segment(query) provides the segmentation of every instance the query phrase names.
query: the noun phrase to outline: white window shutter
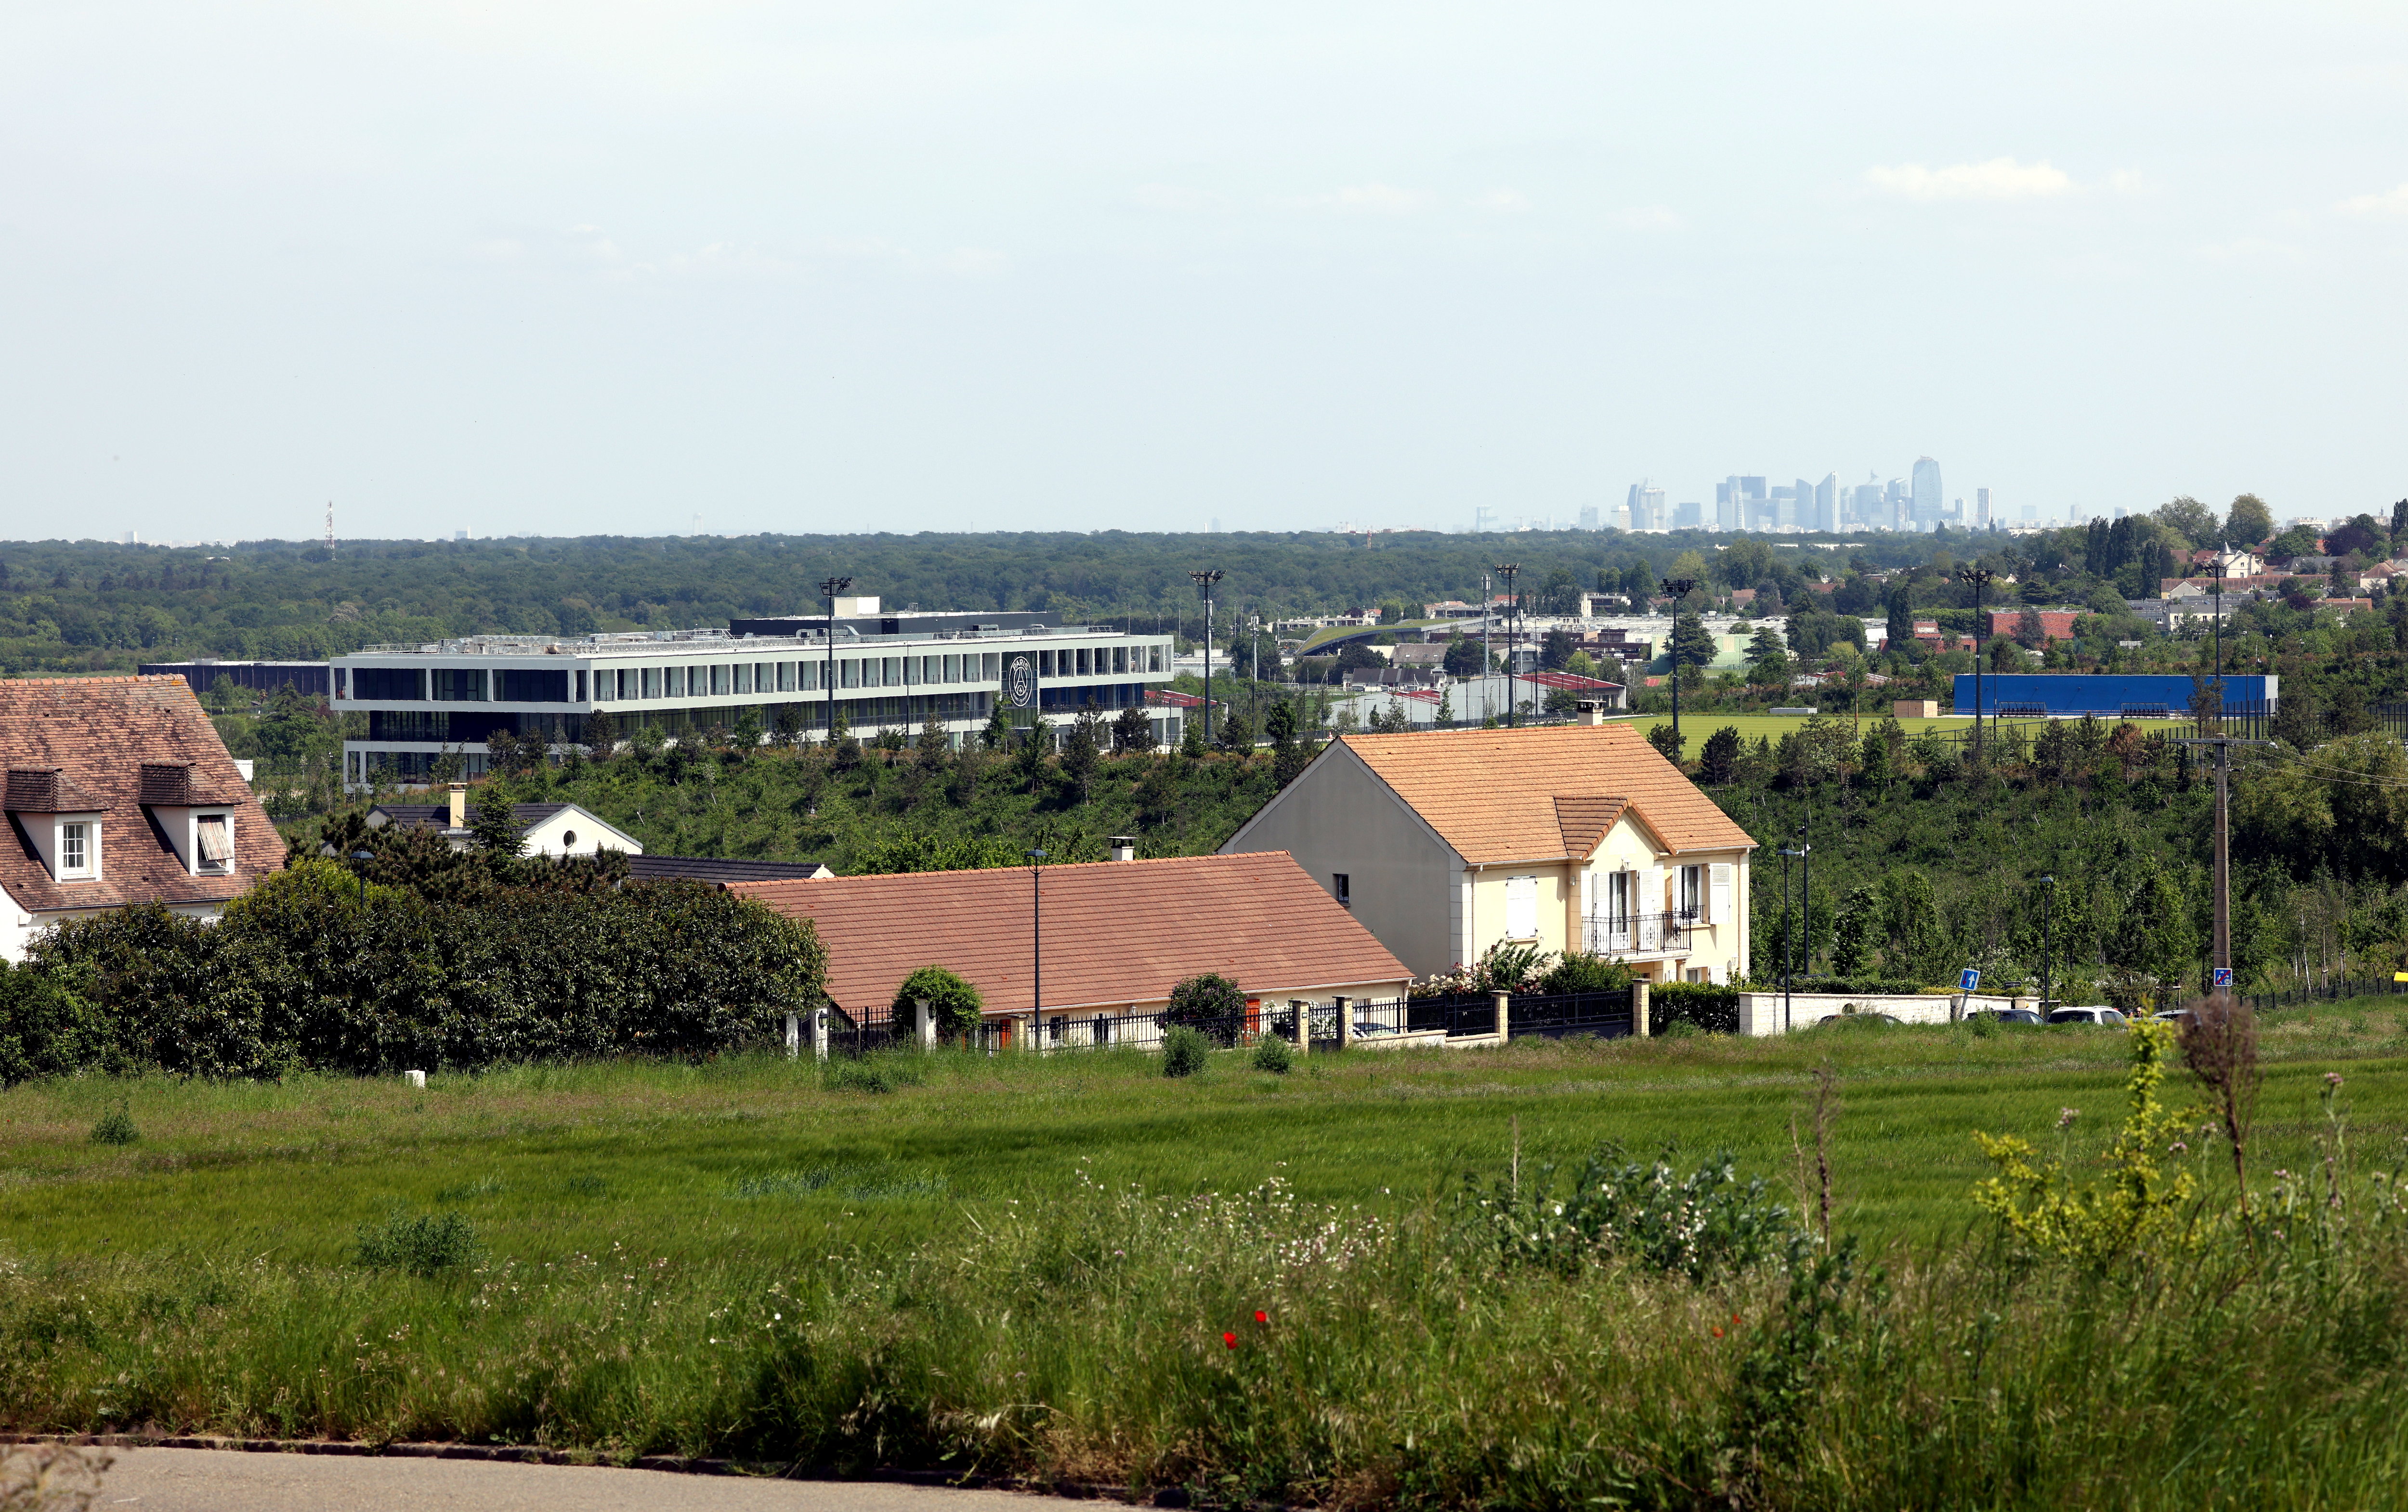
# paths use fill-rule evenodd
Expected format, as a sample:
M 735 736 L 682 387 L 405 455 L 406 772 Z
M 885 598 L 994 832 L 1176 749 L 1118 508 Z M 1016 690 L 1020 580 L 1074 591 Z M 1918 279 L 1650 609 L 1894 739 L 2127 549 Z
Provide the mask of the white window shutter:
M 1668 911 L 1665 889 L 1665 873 L 1659 866 L 1651 865 L 1641 869 L 1640 877 L 1640 896 L 1635 911 L 1643 915 L 1659 916 Z
M 1726 922 L 1731 917 L 1735 867 L 1728 863 L 1715 863 L 1710 867 L 1710 884 L 1709 913 L 1705 922 L 1717 925 Z
M 1537 913 L 1537 880 L 1534 876 L 1509 877 L 1506 887 L 1506 934 L 1510 939 L 1524 940 L 1535 938 L 1538 933 Z

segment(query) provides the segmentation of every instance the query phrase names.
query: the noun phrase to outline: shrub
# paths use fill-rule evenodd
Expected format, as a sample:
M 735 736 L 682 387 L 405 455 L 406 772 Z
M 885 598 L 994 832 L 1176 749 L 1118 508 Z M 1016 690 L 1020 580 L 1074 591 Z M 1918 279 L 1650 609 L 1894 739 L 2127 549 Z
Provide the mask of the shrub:
M 185 1075 L 272 1078 L 298 1069 L 363 1073 L 637 1053 L 695 1057 L 774 1037 L 781 1015 L 820 1002 L 826 955 L 811 928 L 697 882 L 636 883 L 615 890 L 493 888 L 458 901 L 360 882 L 335 863 L 306 859 L 258 884 L 211 927 L 152 904 L 64 922 L 32 946 L 36 971 L 93 1007 L 110 1058 Z
M 1619 961 L 1583 952 L 1567 952 L 1539 977 L 1536 991 L 1546 995 L 1622 991 L 1630 987 L 1634 979 L 1632 972 Z
M 921 1085 L 925 1076 L 918 1057 L 892 1054 L 882 1054 L 855 1059 L 836 1058 L 828 1063 L 822 1077 L 824 1088 L 886 1093 L 904 1086 Z
M 127 1146 L 138 1141 L 139 1134 L 126 1108 L 122 1105 L 104 1115 L 94 1125 L 90 1134 L 92 1143 L 111 1146 Z
M 1251 1063 L 1254 1069 L 1277 1075 L 1285 1075 L 1291 1070 L 1295 1055 L 1294 1048 L 1276 1034 L 1264 1036 L 1257 1041 L 1253 1053 Z
M 899 985 L 889 1010 L 897 1024 L 915 1025 L 915 1003 L 927 1000 L 939 1036 L 948 1041 L 974 1034 L 979 1028 L 983 1004 L 982 995 L 974 984 L 942 965 L 927 964 L 914 970 Z
M 1534 1181 L 1498 1181 L 1485 1198 L 1473 1198 L 1465 1212 L 1469 1223 L 1490 1234 L 1507 1263 L 1535 1265 L 1568 1273 L 1602 1261 L 1619 1258 L 1702 1283 L 1733 1277 L 1783 1257 L 1797 1231 L 1785 1207 L 1773 1201 L 1761 1177 L 1742 1183 L 1729 1152 L 1719 1153 L 1684 1177 L 1666 1163 L 1624 1163 L 1610 1146 L 1592 1155 L 1572 1190 L 1558 1196 L 1554 1189 L 1555 1167 L 1542 1167 Z
M 356 1234 L 357 1262 L 370 1270 L 400 1270 L 422 1278 L 432 1277 L 443 1270 L 471 1264 L 481 1253 L 473 1226 L 460 1214 L 452 1212 L 412 1218 L 396 1211 L 380 1224 L 363 1224 Z
M 1244 1029 L 1246 1009 L 1245 994 L 1236 982 L 1216 974 L 1206 973 L 1187 978 L 1174 985 L 1164 1018 L 1165 1024 L 1190 1026 L 1224 1048 L 1233 1046 Z
M 1211 1043 L 1200 1031 L 1185 1025 L 1175 1025 L 1163 1037 L 1163 1073 L 1166 1077 L 1182 1077 L 1195 1075 L 1204 1070 Z
M 1739 995 L 1737 988 L 1706 983 L 1666 982 L 1650 986 L 1650 1034 L 1657 1035 L 1667 1034 L 1676 1023 L 1686 1022 L 1706 1033 L 1735 1034 L 1739 1031 Z
M 108 1041 L 104 1027 L 85 1004 L 37 971 L 0 962 L 0 1086 L 10 1086 L 32 1079 L 69 1075 L 102 1062 Z

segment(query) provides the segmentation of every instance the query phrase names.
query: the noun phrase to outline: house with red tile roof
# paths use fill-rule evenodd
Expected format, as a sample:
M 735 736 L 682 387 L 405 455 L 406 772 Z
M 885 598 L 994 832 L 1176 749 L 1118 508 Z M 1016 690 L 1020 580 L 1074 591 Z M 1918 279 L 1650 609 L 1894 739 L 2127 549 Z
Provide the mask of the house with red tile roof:
M 2075 639 L 2074 623 L 2083 611 L 2068 610 L 2034 610 L 2044 639 L 2051 641 L 2071 641 Z M 2014 637 L 2022 627 L 2024 610 L 1987 610 L 1989 622 L 1987 633 L 1988 637 Z
M 34 934 L 59 921 L 138 904 L 163 903 L 179 914 L 213 918 L 263 875 L 282 869 L 285 846 L 185 680 L 176 676 L 0 680 L 0 768 L 5 768 L 5 843 L 0 843 L 0 957 L 20 962 Z
M 1096 1020 L 1162 1012 L 1176 983 L 1205 972 L 1227 977 L 1262 1004 L 1401 997 L 1412 973 L 1285 854 L 1275 851 L 1047 866 L 728 884 L 728 890 L 814 926 L 828 950 L 827 991 L 831 1001 L 857 1020 L 882 1020 L 903 978 L 924 964 L 944 966 L 978 985 L 988 1018 L 1019 1020 L 1041 1010 L 1045 1043 L 1091 1043 Z
M 1584 950 L 1622 959 L 1647 979 L 1729 981 L 1747 974 L 1750 835 L 1627 722 L 1342 736 L 1231 836 L 1225 853 L 1274 848 L 1288 852 L 1326 896 L 1344 906 L 1419 976 L 1474 961 L 1498 942 L 1530 944 L 1544 951 Z

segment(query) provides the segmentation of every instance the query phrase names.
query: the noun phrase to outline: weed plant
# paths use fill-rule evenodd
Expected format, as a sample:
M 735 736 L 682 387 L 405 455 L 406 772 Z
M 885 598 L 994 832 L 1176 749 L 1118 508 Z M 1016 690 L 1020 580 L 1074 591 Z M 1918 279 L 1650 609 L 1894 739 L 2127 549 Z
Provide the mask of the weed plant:
M 397 1211 L 380 1223 L 361 1226 L 355 1248 L 359 1263 L 369 1270 L 395 1270 L 424 1279 L 474 1262 L 481 1252 L 473 1225 L 458 1212 L 448 1212 L 414 1217 Z
M 1284 1039 L 1275 1034 L 1268 1034 L 1258 1040 L 1248 1058 L 1254 1069 L 1270 1074 L 1284 1076 L 1291 1072 L 1296 1053 L 1293 1047 Z
M 136 1144 L 139 1139 L 139 1133 L 127 1108 L 122 1105 L 106 1112 L 93 1125 L 89 1135 L 92 1144 L 119 1147 Z
M 1211 1053 L 1211 1042 L 1201 1031 L 1187 1025 L 1175 1025 L 1163 1034 L 1161 1054 L 1162 1073 L 1166 1077 L 1186 1077 L 1197 1075 L 1205 1069 Z

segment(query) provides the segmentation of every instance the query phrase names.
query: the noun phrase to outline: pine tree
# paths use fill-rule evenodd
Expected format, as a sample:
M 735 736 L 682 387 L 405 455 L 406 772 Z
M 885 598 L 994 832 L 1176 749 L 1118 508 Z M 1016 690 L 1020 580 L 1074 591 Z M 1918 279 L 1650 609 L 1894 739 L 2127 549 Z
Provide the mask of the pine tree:
M 523 844 L 523 828 L 516 818 L 513 806 L 499 784 L 489 782 L 480 788 L 469 826 L 472 841 L 479 849 L 489 854 L 514 857 L 521 853 Z

